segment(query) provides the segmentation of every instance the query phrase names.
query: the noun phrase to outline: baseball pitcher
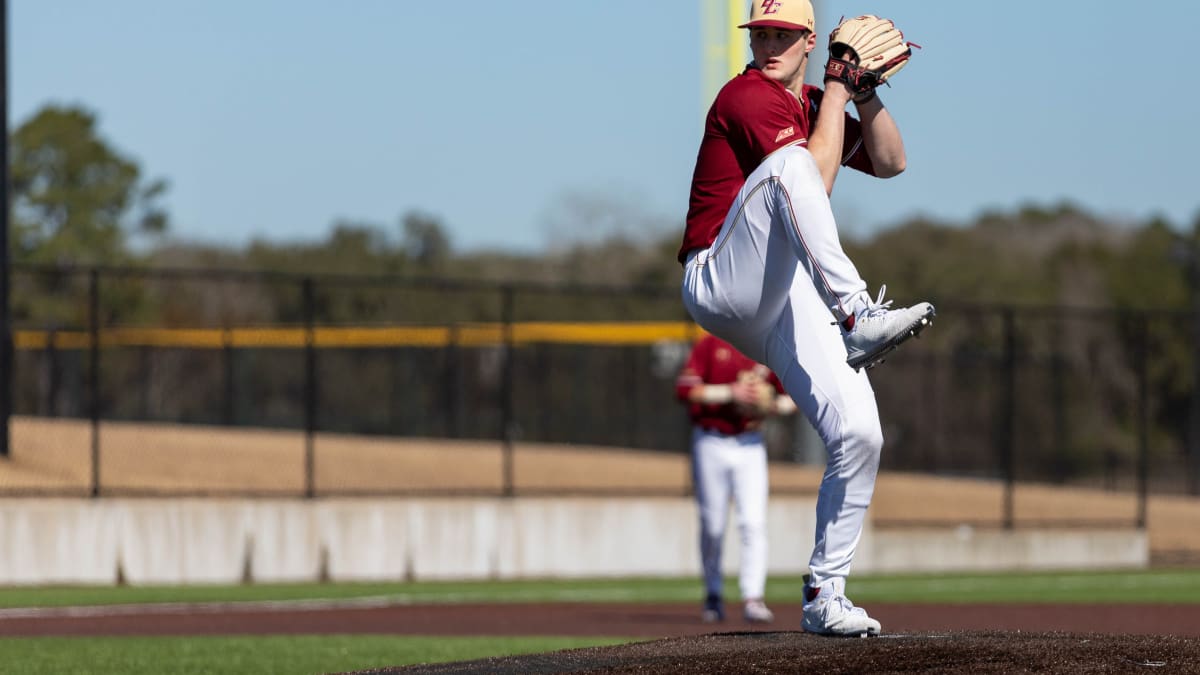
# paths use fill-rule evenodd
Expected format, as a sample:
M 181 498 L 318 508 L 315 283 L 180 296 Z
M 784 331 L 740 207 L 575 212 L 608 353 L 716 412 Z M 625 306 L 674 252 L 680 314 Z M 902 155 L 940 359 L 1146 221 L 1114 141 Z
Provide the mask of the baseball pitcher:
M 829 458 L 818 496 L 816 533 L 804 606 L 803 629 L 826 635 L 878 635 L 881 625 L 845 596 L 845 585 L 873 492 L 883 440 L 878 411 L 866 370 L 931 323 L 935 309 L 928 303 L 893 309 L 882 288 L 876 298 L 842 248 L 828 198 L 842 164 L 885 179 L 905 170 L 906 157 L 900 131 L 876 90 L 909 62 L 913 47 L 891 21 L 868 14 L 842 22 L 831 35 L 823 90 L 803 83 L 809 55 L 815 47 L 815 19 L 810 0 L 754 0 L 747 23 L 753 62 L 720 90 L 708 114 L 694 172 L 685 231 L 678 258 L 684 265 L 683 302 L 698 324 L 773 371 L 822 438 Z M 853 101 L 858 118 L 845 109 Z

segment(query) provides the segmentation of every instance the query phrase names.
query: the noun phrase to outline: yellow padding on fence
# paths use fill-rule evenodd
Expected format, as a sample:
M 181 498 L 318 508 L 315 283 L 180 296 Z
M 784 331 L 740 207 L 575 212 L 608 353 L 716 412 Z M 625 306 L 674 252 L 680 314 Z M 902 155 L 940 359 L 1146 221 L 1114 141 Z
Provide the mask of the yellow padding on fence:
M 407 346 L 444 346 L 451 343 L 451 329 L 443 327 L 410 327 L 406 328 L 315 328 L 314 333 L 314 344 L 318 347 L 373 347 L 402 345 Z
M 513 340 L 518 343 L 531 342 L 583 343 L 590 344 L 648 344 L 663 340 L 682 341 L 692 339 L 696 336 L 688 324 L 680 322 L 648 322 L 644 323 L 528 323 L 513 324 Z
M 682 322 L 628 322 L 582 323 L 529 322 L 511 324 L 463 324 L 451 326 L 367 327 L 315 327 L 312 332 L 312 344 L 318 348 L 356 348 L 405 346 L 426 347 L 499 345 L 510 341 L 515 344 L 546 343 L 608 345 L 643 345 L 663 341 L 691 341 L 704 332 L 693 324 Z M 303 348 L 308 344 L 309 334 L 304 328 L 272 328 L 188 329 L 146 328 L 116 328 L 99 331 L 100 347 L 148 347 L 204 349 L 241 348 Z M 13 344 L 17 350 L 41 350 L 49 348 L 52 339 L 54 349 L 67 350 L 89 349 L 92 345 L 91 335 L 84 331 L 15 331 Z

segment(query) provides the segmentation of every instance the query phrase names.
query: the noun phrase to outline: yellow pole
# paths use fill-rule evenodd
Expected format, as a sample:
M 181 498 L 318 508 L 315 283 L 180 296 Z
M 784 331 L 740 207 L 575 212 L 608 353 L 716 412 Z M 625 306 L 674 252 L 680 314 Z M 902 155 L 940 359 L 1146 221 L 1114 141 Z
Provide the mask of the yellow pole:
M 829 17 L 824 14 L 826 0 L 812 0 L 816 22 L 817 44 L 816 48 L 809 58 L 809 63 L 807 67 L 805 81 L 815 86 L 822 87 L 823 83 L 824 68 L 827 56 L 827 34 L 838 21 L 838 16 Z
M 748 61 L 747 56 L 747 39 L 744 30 L 736 27 L 740 24 L 745 23 L 745 18 L 748 14 L 745 0 L 728 0 L 726 17 L 727 33 L 727 68 L 728 80 L 741 73 Z
M 702 114 L 707 112 L 714 96 L 725 83 L 742 72 L 749 59 L 748 48 L 748 39 L 745 31 L 735 26 L 745 22 L 748 15 L 747 0 L 699 0 L 702 17 Z
M 702 12 L 701 58 L 702 68 L 702 85 L 700 105 L 701 119 L 705 115 L 715 94 L 724 83 L 723 78 L 727 59 L 722 38 L 725 34 L 723 22 L 724 11 L 720 8 L 719 0 L 700 0 L 699 4 Z

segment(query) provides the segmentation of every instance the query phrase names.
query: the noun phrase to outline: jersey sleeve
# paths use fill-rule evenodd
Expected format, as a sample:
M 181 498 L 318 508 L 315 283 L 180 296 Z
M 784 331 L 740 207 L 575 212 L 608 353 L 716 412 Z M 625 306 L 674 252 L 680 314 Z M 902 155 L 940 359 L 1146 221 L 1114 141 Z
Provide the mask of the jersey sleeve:
M 847 111 L 845 115 L 843 146 L 841 164 L 870 175 L 876 175 L 871 158 L 868 153 L 864 142 L 861 122 Z M 806 86 L 805 91 L 809 101 L 808 115 L 811 123 L 815 124 L 818 108 L 823 98 L 823 90 L 816 87 Z
M 703 338 L 693 346 L 688 358 L 675 381 L 675 391 L 677 399 L 682 402 L 688 403 L 688 395 L 694 387 L 704 384 L 707 375 L 708 351 L 708 340 Z
M 758 166 L 767 155 L 784 146 L 802 139 L 805 132 L 798 122 L 796 109 L 790 105 L 783 95 L 766 86 L 744 88 L 739 94 L 724 97 L 718 110 L 718 116 L 726 131 L 728 142 L 736 157 L 743 174 L 748 175 Z
M 846 112 L 846 120 L 844 133 L 842 165 L 852 168 L 872 176 L 876 175 L 873 164 L 863 141 L 862 128 L 861 122 Z

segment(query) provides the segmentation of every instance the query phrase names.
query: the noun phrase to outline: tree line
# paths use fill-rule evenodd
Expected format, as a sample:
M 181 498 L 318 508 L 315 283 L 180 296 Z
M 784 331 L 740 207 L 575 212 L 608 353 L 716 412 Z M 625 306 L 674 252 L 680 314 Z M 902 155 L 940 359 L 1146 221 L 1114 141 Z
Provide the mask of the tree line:
M 605 238 L 563 243 L 540 253 L 456 250 L 450 227 L 431 212 L 411 211 L 399 215 L 395 223 L 334 222 L 324 240 L 304 243 L 258 240 L 241 247 L 182 243 L 171 238 L 171 218 L 162 204 L 169 181 L 144 175 L 138 162 L 103 138 L 94 113 L 82 107 L 50 105 L 25 120 L 10 136 L 12 218 L 9 243 L 13 263 L 45 269 L 100 265 L 136 269 L 207 269 L 304 275 L 316 278 L 374 275 L 394 280 L 451 280 L 476 285 L 448 296 L 435 287 L 398 294 L 386 284 L 346 285 L 318 284 L 318 321 L 347 324 L 407 320 L 416 322 L 499 320 L 500 308 L 488 285 L 522 283 L 545 289 L 518 302 L 511 318 L 535 320 L 679 320 L 685 318 L 676 296 L 682 271 L 675 258 L 682 228 L 647 228 L 648 234 L 615 233 Z M 866 279 L 873 284 L 887 282 L 894 296 L 957 306 L 1100 308 L 1119 311 L 1172 310 L 1183 312 L 1200 308 L 1200 214 L 1191 224 L 1175 224 L 1157 216 L 1138 222 L 1117 222 L 1067 202 L 1047 205 L 1028 204 L 978 214 L 968 222 L 941 222 L 916 217 L 872 236 L 842 242 Z M 184 326 L 227 323 L 294 324 L 304 319 L 304 300 L 295 284 L 258 282 L 224 288 L 210 283 L 149 285 L 135 278 L 107 283 L 101 309 L 105 325 Z M 1151 336 L 1150 386 L 1160 400 L 1152 414 L 1169 434 L 1182 440 L 1191 421 L 1197 337 L 1192 330 L 1170 329 Z M 14 280 L 13 319 L 17 327 L 81 326 L 89 310 L 81 283 L 43 274 Z M 1072 370 L 1086 371 L 1097 348 L 1094 335 L 1063 334 L 1063 353 L 1077 355 Z M 969 339 L 930 332 L 931 341 L 965 354 Z M 580 287 L 641 289 L 644 293 L 581 293 L 554 290 Z M 1115 324 L 1109 342 L 1127 350 L 1136 338 Z M 1109 421 L 1097 424 L 1110 431 L 1126 423 Z M 590 202 L 579 209 L 604 208 Z M 1113 381 L 1114 392 L 1128 385 Z
M 564 244 L 544 253 L 456 252 L 449 227 L 435 215 L 417 210 L 401 214 L 394 225 L 345 221 L 332 223 L 326 239 L 310 243 L 256 240 L 241 248 L 179 243 L 170 239 L 170 217 L 161 203 L 170 186 L 166 179 L 146 177 L 137 161 L 101 137 L 95 114 L 83 107 L 48 105 L 22 123 L 10 137 L 12 220 L 10 247 L 13 262 L 60 265 L 124 265 L 154 267 L 205 267 L 318 274 L 357 273 L 480 280 L 670 287 L 681 275 L 674 260 L 680 229 L 659 230 L 638 238 L 623 232 L 604 239 Z M 1113 222 L 1066 202 L 1053 205 L 1021 205 L 1009 211 L 988 211 L 963 224 L 915 218 L 868 238 L 843 242 L 867 280 L 885 280 L 908 297 L 950 298 L 965 301 L 1128 307 L 1190 308 L 1200 236 L 1200 210 L 1193 224 L 1173 224 L 1158 216 L 1142 222 Z M 578 210 L 604 208 L 596 203 L 577 206 Z

